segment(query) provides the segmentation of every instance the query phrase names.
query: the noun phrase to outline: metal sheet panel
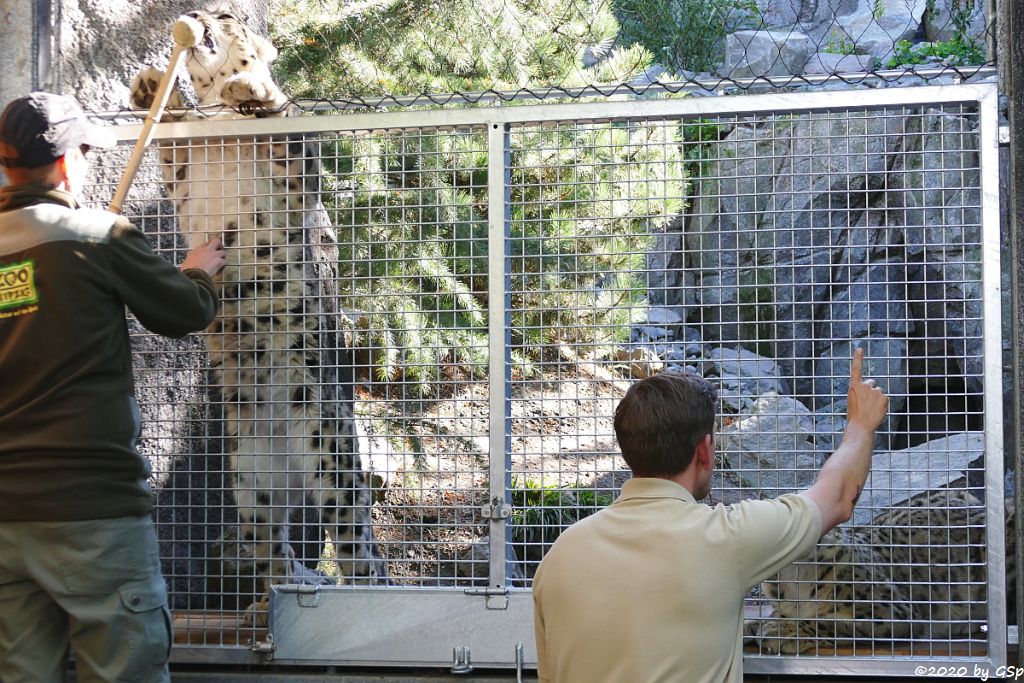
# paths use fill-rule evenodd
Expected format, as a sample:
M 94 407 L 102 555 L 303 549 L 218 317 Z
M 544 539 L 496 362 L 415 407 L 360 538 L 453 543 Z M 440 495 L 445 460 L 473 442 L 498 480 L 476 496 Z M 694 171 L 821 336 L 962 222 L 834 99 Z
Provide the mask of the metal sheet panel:
M 473 667 L 509 667 L 515 663 L 517 645 L 522 643 L 526 663 L 535 667 L 536 655 L 533 633 L 532 598 L 530 592 L 516 591 L 508 594 L 507 609 L 488 609 L 485 597 L 432 589 L 398 590 L 351 590 L 324 588 L 314 597 L 307 593 L 292 593 L 289 586 L 277 586 L 273 595 L 271 628 L 275 663 L 366 664 L 413 666 L 451 666 L 456 662 L 452 652 L 460 647 L 469 652 L 459 656 Z

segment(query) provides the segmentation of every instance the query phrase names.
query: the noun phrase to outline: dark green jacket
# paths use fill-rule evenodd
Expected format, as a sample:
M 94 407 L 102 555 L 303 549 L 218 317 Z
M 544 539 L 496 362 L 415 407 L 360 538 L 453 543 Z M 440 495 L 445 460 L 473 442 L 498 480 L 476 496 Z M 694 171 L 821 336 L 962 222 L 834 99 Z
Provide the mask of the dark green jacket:
M 200 270 L 180 271 L 152 250 L 145 235 L 125 219 L 108 212 L 79 208 L 74 198 L 65 192 L 26 186 L 0 187 L 0 521 L 66 521 L 149 514 L 152 506 L 148 463 L 134 448 L 140 426 L 133 379 L 125 305 L 149 331 L 176 338 L 204 328 L 215 318 L 218 303 L 212 280 Z

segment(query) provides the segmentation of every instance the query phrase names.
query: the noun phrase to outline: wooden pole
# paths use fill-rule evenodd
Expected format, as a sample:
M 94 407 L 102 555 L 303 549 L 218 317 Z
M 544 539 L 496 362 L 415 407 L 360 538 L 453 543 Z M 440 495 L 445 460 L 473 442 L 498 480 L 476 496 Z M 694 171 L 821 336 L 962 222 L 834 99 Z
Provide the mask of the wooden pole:
M 175 42 L 167 68 L 155 94 L 153 102 L 147 115 L 141 132 L 114 196 L 109 206 L 109 211 L 120 214 L 129 188 L 141 164 L 142 158 L 153 137 L 153 128 L 161 118 L 175 81 L 178 68 L 188 49 L 194 47 L 202 38 L 204 29 L 200 23 L 191 17 L 183 16 L 176 22 L 173 33 Z

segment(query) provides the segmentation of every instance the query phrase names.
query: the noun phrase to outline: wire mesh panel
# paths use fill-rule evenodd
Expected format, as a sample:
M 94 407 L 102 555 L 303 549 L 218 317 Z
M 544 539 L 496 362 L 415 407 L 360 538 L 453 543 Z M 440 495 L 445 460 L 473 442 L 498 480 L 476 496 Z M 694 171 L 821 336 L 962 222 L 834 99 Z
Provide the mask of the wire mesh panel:
M 513 540 L 530 577 L 563 527 L 610 504 L 628 473 L 615 450 L 612 409 L 630 381 L 663 372 L 694 373 L 708 378 L 718 390 L 717 465 L 710 504 L 769 497 L 809 487 L 842 436 L 853 350 L 865 348 L 866 370 L 891 397 L 889 416 L 876 435 L 873 471 L 853 521 L 826 536 L 814 554 L 754 590 L 748 601 L 747 653 L 814 657 L 985 656 L 997 617 L 989 614 L 988 543 L 1002 546 L 1003 526 L 987 527 L 986 494 L 991 511 L 1002 507 L 1001 484 L 989 489 L 988 472 L 1002 470 L 1001 452 L 987 452 L 985 401 L 981 140 L 978 104 L 857 108 L 837 104 L 824 111 L 730 113 L 654 121 L 638 119 L 517 127 L 512 130 L 510 262 L 512 399 Z
M 182 341 L 165 341 L 135 328 L 136 379 L 146 427 L 139 445 L 151 462 L 164 570 L 171 587 L 180 659 L 204 659 L 211 648 L 249 662 L 251 649 L 295 662 L 444 663 L 458 637 L 519 638 L 486 654 L 498 666 L 535 657 L 523 600 L 539 562 L 565 526 L 610 504 L 629 474 L 617 452 L 611 425 L 615 405 L 633 380 L 662 372 L 698 372 L 718 388 L 717 465 L 710 503 L 727 503 L 805 488 L 839 443 L 853 348 L 866 349 L 865 375 L 876 379 L 892 398 L 889 417 L 876 436 L 874 468 L 853 521 L 827 535 L 813 555 L 753 590 L 747 601 L 748 670 L 818 673 L 907 673 L 911 661 L 1000 662 L 1005 658 L 1000 381 L 998 263 L 992 184 L 994 90 L 983 86 L 886 92 L 856 101 L 823 96 L 738 98 L 273 119 L 163 124 L 154 158 L 164 177 L 137 182 L 126 211 L 168 256 L 180 261 L 185 247 L 218 235 L 227 243 L 229 264 L 219 281 L 223 309 L 210 330 Z M 275 594 L 273 639 L 266 630 L 268 583 L 283 585 Z M 470 629 L 443 606 L 482 614 Z M 409 624 L 434 623 L 410 642 Z
M 171 199 L 133 202 L 126 212 L 179 262 L 185 248 L 218 236 L 226 244 L 229 264 L 217 280 L 222 310 L 209 331 L 176 343 L 137 331 L 137 384 L 146 423 L 139 447 L 151 459 L 164 560 L 181 638 L 194 645 L 251 646 L 265 639 L 267 581 L 319 586 L 346 583 L 403 586 L 468 586 L 487 581 L 488 551 L 479 509 L 487 498 L 487 316 L 480 288 L 486 285 L 486 218 L 472 197 L 487 190 L 477 165 L 487 158 L 486 136 L 469 128 L 459 131 L 350 132 L 306 138 L 301 135 L 172 140 L 155 151 L 165 182 L 137 184 L 133 194 Z

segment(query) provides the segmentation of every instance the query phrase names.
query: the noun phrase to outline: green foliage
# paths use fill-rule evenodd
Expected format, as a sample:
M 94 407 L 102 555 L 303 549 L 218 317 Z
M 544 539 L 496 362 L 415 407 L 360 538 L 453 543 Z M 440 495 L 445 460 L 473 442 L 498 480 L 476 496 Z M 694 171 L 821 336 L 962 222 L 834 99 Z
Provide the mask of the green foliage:
M 442 379 L 444 369 L 479 377 L 486 369 L 486 321 L 484 300 L 487 248 L 485 218 L 475 204 L 487 181 L 478 172 L 487 159 L 478 135 L 380 136 L 342 138 L 327 146 L 325 169 L 329 210 L 338 232 L 343 279 L 340 305 L 358 319 L 353 347 L 368 354 L 377 381 L 402 380 L 422 394 L 429 392 L 431 383 Z M 342 182 L 355 186 L 342 189 Z
M 937 60 L 948 66 L 966 66 L 983 65 L 985 61 L 984 49 L 974 41 L 966 38 L 962 35 L 958 35 L 951 40 L 931 43 L 923 43 L 913 44 L 908 41 L 898 41 L 895 47 L 895 54 L 887 63 L 888 68 L 897 68 L 903 66 L 921 65 Z
M 365 351 L 379 381 L 402 380 L 425 394 L 447 366 L 480 377 L 486 370 L 486 301 L 488 253 L 486 136 L 481 132 L 411 132 L 343 138 L 325 146 L 328 206 L 339 235 L 343 273 L 342 307 L 359 319 L 354 347 Z M 542 357 L 547 347 L 564 344 L 584 345 L 596 356 L 604 345 L 627 341 L 632 314 L 646 305 L 645 259 L 655 234 L 682 209 L 686 186 L 679 126 L 630 123 L 535 129 L 515 134 L 510 159 L 512 171 L 510 201 L 511 330 L 520 371 L 531 372 L 531 362 Z
M 602 355 L 601 345 L 613 345 L 629 340 L 630 316 L 646 306 L 645 260 L 655 235 L 684 206 L 685 174 L 678 127 L 629 123 L 568 127 L 524 133 L 518 138 L 512 164 L 511 225 L 513 343 L 522 344 L 528 356 L 538 358 L 544 347 L 554 344 L 585 345 L 593 355 Z
M 361 135 L 324 142 L 325 197 L 340 238 L 343 306 L 356 320 L 354 347 L 379 381 L 401 381 L 406 388 L 425 396 L 452 372 L 479 378 L 486 372 L 487 346 L 488 164 L 484 131 L 423 131 Z M 645 306 L 644 260 L 654 234 L 682 210 L 686 187 L 680 128 L 661 124 L 607 124 L 516 132 L 511 155 L 511 326 L 518 370 L 530 374 L 536 369 L 530 364 L 554 344 L 579 343 L 594 347 L 626 340 L 631 312 Z M 273 66 L 282 88 L 293 97 L 323 98 L 512 89 L 545 83 L 568 86 L 626 81 L 652 64 L 653 56 L 643 45 L 612 46 L 620 27 L 606 3 L 579 3 L 574 0 L 397 0 L 381 3 L 289 0 L 281 6 L 271 33 L 282 54 Z M 602 56 L 584 67 L 584 54 L 589 50 Z
M 581 56 L 586 47 L 614 40 L 619 26 L 604 3 L 579 3 L 572 0 L 398 0 L 376 3 L 327 0 L 319 3 L 320 13 L 310 12 L 310 3 L 291 0 L 278 9 L 278 20 L 272 23 L 272 39 L 281 51 L 273 69 L 285 91 L 296 97 L 322 98 L 517 89 L 528 86 L 565 85 L 582 79 L 594 83 L 594 74 L 581 73 Z M 635 72 L 651 59 L 647 52 L 634 52 L 629 58 L 637 63 L 619 65 L 619 75 Z
M 830 33 L 825 46 L 825 51 L 832 54 L 851 55 L 855 53 L 856 47 L 852 39 L 846 32 L 841 29 L 833 29 Z
M 520 559 L 532 569 L 565 528 L 611 504 L 615 498 L 612 494 L 579 487 L 558 488 L 527 479 L 520 482 L 514 480 L 509 492 L 513 510 L 510 522 L 511 539 Z
M 956 29 L 956 36 L 962 40 L 966 36 L 969 29 L 972 14 L 975 7 L 975 0 L 951 0 L 951 19 Z
M 653 53 L 656 61 L 677 72 L 683 70 L 698 72 L 711 70 L 719 63 L 724 52 L 724 36 L 741 28 L 757 26 L 757 7 L 754 0 L 612 0 L 613 10 L 621 26 L 620 41 L 625 44 L 641 44 Z

